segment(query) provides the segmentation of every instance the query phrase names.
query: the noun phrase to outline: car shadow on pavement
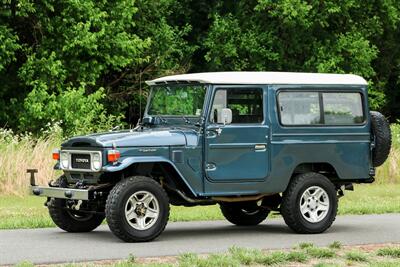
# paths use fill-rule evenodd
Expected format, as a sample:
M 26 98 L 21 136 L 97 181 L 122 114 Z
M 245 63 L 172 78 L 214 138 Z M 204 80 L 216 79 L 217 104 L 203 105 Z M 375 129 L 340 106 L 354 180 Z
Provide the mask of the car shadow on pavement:
M 266 234 L 270 236 L 279 235 L 299 235 L 290 230 L 285 224 L 263 224 L 249 227 L 230 225 L 209 225 L 209 227 L 205 221 L 205 224 L 201 226 L 190 226 L 186 225 L 182 228 L 175 224 L 167 228 L 157 239 L 151 242 L 156 242 L 160 241 L 164 242 L 181 240 L 196 239 L 235 238 L 235 236 L 240 237 L 244 235 L 251 237 L 252 236 L 257 236 Z M 72 238 L 77 241 L 80 240 L 85 241 L 89 240 L 93 242 L 102 242 L 125 243 L 113 235 L 106 225 L 94 231 L 87 233 L 69 233 L 59 230 L 55 230 L 53 238 Z M 323 234 L 323 235 L 350 233 L 355 229 L 352 226 L 338 225 L 333 227 Z M 311 235 L 302 235 L 306 237 Z
M 293 233 L 284 225 L 260 225 L 247 227 L 241 226 L 228 225 L 220 226 L 213 226 L 207 227 L 206 225 L 201 227 L 195 227 L 180 229 L 166 229 L 162 236 L 163 239 L 181 239 L 186 237 L 201 238 L 208 239 L 211 237 L 232 237 L 235 235 L 244 235 L 242 234 L 251 235 L 268 234 L 272 234 Z

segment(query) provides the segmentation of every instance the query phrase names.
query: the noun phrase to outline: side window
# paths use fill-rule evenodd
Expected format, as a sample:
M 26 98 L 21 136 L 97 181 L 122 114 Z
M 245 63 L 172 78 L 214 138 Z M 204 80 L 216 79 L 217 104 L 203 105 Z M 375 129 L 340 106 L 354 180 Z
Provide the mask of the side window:
M 357 93 L 323 93 L 324 122 L 328 125 L 359 124 L 363 122 L 364 118 L 361 94 Z
M 281 123 L 284 125 L 309 125 L 320 124 L 321 120 L 321 117 L 319 101 L 319 94 L 316 92 L 280 92 L 278 95 L 278 99 L 280 114 Z
M 278 104 L 281 124 L 289 126 L 324 125 L 355 125 L 363 123 L 365 120 L 363 109 L 362 98 L 361 94 L 356 92 L 297 92 L 283 91 L 278 94 Z
M 210 122 L 217 122 L 217 114 L 218 110 L 224 108 L 228 108 L 232 110 L 232 124 L 237 123 L 261 123 L 263 120 L 263 96 L 262 89 L 258 88 L 228 88 L 224 89 L 219 89 L 216 91 L 210 116 Z

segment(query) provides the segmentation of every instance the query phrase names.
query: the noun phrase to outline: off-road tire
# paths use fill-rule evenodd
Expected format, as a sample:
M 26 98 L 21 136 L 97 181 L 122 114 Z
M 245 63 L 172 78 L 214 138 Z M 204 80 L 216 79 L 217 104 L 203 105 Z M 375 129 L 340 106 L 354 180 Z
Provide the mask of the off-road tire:
M 49 213 L 51 218 L 56 225 L 63 230 L 69 232 L 89 232 L 97 228 L 101 224 L 105 217 L 104 215 L 100 214 L 92 214 L 76 211 L 69 210 L 65 209 L 66 205 L 66 199 L 51 199 L 51 205 L 48 206 Z M 58 187 L 65 188 L 67 184 L 65 176 L 61 176 L 55 183 Z
M 234 202 L 232 203 L 220 203 L 220 208 L 223 215 L 230 223 L 240 226 L 253 226 L 259 224 L 266 219 L 269 213 L 269 210 L 257 206 L 256 202 Z
M 327 230 L 333 223 L 336 217 L 338 205 L 338 200 L 336 188 L 328 178 L 318 173 L 309 172 L 311 173 L 307 173 L 301 174 L 293 178 L 285 192 L 283 193 L 283 197 L 281 205 L 281 213 L 286 224 L 295 232 L 303 234 L 312 234 L 321 233 Z M 311 223 L 304 219 L 300 210 L 300 200 L 303 193 L 312 186 L 318 186 L 325 190 L 328 196 L 330 202 L 328 212 L 325 218 L 319 222 L 315 223 Z
M 371 128 L 375 141 L 375 146 L 372 152 L 372 162 L 374 167 L 381 166 L 387 159 L 390 152 L 391 146 L 391 133 L 390 126 L 388 122 L 384 116 L 380 113 L 375 111 L 370 111 L 371 119 Z
M 151 178 L 142 176 L 134 176 L 125 179 L 116 184 L 109 194 L 106 203 L 106 218 L 109 227 L 115 236 L 126 242 L 140 242 L 151 241 L 160 235 L 164 230 L 168 222 L 170 209 L 168 196 L 165 191 L 158 182 Z M 140 191 L 144 190 L 153 194 L 159 203 L 160 212 L 156 222 L 152 227 L 146 230 L 138 230 L 130 226 L 125 216 L 125 205 L 129 198 L 136 192 Z

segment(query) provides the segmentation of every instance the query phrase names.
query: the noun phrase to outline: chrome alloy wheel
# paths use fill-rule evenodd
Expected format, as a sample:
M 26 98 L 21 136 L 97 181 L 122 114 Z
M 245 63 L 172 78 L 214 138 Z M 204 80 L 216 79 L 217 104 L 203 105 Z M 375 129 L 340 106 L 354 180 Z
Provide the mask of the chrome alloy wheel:
M 126 203 L 125 208 L 125 216 L 127 221 L 134 229 L 139 230 L 146 230 L 152 227 L 156 222 L 159 216 L 160 210 L 158 201 L 153 194 L 147 191 L 138 191 L 131 196 Z
M 300 211 L 302 215 L 305 220 L 311 223 L 317 223 L 322 221 L 327 215 L 329 210 L 330 204 L 328 195 L 326 191 L 322 188 L 318 186 L 311 186 L 305 190 L 300 199 Z

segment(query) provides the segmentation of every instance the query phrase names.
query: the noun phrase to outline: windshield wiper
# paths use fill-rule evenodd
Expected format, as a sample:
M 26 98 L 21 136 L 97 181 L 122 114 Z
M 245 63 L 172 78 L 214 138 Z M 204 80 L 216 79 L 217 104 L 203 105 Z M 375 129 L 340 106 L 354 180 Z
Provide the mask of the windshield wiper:
M 201 124 L 203 124 L 205 119 L 204 116 L 202 116 L 199 118 L 200 119 L 196 121 L 194 125 L 199 127 L 203 125 Z
M 168 123 L 167 120 L 168 119 L 166 119 L 161 116 L 157 115 L 156 117 L 155 115 L 155 119 L 157 119 L 163 124 L 167 124 Z

